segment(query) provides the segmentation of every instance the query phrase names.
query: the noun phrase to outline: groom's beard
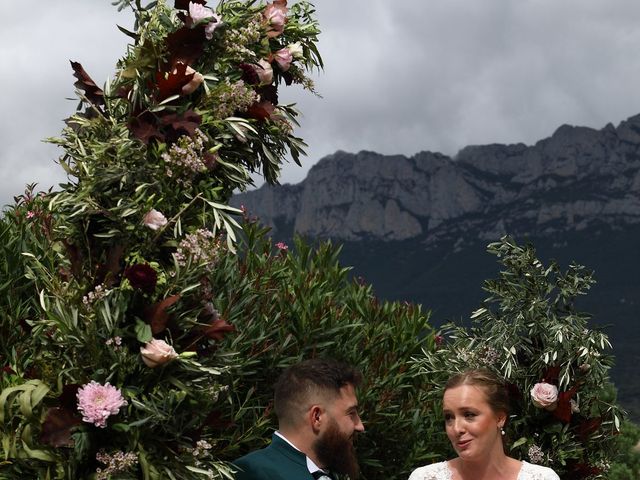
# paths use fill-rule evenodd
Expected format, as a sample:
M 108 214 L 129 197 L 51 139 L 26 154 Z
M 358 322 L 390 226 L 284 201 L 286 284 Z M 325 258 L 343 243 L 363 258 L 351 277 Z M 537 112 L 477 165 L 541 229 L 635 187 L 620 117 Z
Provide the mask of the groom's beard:
M 340 431 L 336 421 L 332 420 L 324 434 L 316 439 L 312 447 L 317 457 L 324 467 L 334 472 L 348 475 L 353 480 L 357 478 L 359 474 L 359 467 L 353 444 L 353 439 L 355 432 L 350 436 L 344 434 Z

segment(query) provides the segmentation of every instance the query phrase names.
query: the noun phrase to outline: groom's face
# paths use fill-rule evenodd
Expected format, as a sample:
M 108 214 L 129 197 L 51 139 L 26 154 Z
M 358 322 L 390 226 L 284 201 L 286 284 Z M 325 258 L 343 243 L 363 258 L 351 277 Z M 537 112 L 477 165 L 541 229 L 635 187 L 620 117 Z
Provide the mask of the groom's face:
M 364 432 L 364 427 L 358 413 L 355 391 L 352 385 L 347 385 L 340 390 L 340 394 L 326 410 L 327 420 L 325 427 L 314 443 L 313 449 L 324 467 L 338 473 L 346 474 L 353 479 L 357 477 L 359 469 L 353 444 L 356 432 Z

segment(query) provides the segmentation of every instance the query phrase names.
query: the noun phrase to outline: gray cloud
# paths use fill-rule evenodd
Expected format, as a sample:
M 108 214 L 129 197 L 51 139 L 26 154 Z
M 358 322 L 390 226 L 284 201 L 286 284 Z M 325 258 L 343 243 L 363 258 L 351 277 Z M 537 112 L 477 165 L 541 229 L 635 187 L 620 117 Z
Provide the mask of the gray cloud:
M 338 149 L 353 151 L 364 149 L 410 155 L 422 149 L 454 154 L 466 144 L 532 142 L 549 135 L 563 123 L 601 128 L 610 121 L 615 124 L 640 111 L 635 89 L 640 77 L 640 58 L 634 53 L 640 43 L 640 4 L 635 0 L 604 1 L 598 0 L 417 0 L 315 0 L 322 30 L 320 46 L 326 70 L 315 77 L 321 100 L 293 88 L 282 92 L 281 100 L 296 102 L 303 113 L 300 134 L 310 146 L 304 169 L 288 164 L 283 173 L 282 182 L 298 182 L 317 159 Z M 116 21 L 130 28 L 131 18 L 124 13 L 118 14 L 109 2 L 66 0 L 63 8 L 51 2 L 24 0 L 0 5 L 1 108 L 3 113 L 0 135 L 0 203 L 5 203 L 29 181 L 38 180 L 43 185 L 61 180 L 58 167 L 52 163 L 59 153 L 39 140 L 60 133 L 62 119 L 72 112 L 76 104 L 63 98 L 73 96 L 73 80 L 67 59 L 78 59 L 98 83 L 112 73 L 115 62 L 124 53 L 127 38 L 115 29 Z M 27 22 L 22 18 L 24 10 L 39 14 Z

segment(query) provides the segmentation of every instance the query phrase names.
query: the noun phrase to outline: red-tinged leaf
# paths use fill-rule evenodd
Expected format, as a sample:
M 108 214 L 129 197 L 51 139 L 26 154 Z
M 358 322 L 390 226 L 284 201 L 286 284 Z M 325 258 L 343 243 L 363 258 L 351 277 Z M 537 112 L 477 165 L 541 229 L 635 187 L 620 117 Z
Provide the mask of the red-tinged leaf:
M 69 447 L 73 446 L 72 432 L 73 428 L 81 424 L 81 418 L 75 412 L 63 408 L 55 407 L 48 410 L 44 421 L 42 427 L 39 439 L 41 443 L 55 447 Z
M 275 106 L 271 102 L 267 101 L 263 101 L 255 103 L 248 108 L 246 113 L 249 118 L 253 118 L 257 120 L 262 121 L 269 119 L 275 110 Z
M 235 331 L 235 327 L 227 322 L 221 318 L 217 318 L 211 322 L 209 326 L 204 327 L 204 334 L 208 337 L 215 340 L 219 341 L 223 340 L 225 335 L 231 332 Z
M 581 439 L 584 442 L 588 440 L 589 436 L 598 430 L 602 423 L 602 417 L 596 417 L 594 418 L 588 419 L 582 422 L 578 425 L 576 430 L 577 434 Z
M 182 114 L 174 114 L 176 113 L 166 114 L 161 117 L 161 122 L 164 127 L 167 138 L 175 141 L 180 136 L 185 134 L 191 137 L 195 135 L 196 128 L 200 125 L 202 117 L 192 110 L 188 110 Z
M 152 332 L 154 335 L 159 333 L 166 329 L 167 324 L 170 319 L 170 314 L 166 311 L 182 297 L 178 294 L 170 296 L 146 309 L 145 313 L 147 322 L 150 324 Z
M 135 117 L 131 118 L 128 123 L 128 127 L 134 137 L 138 139 L 147 145 L 154 139 L 160 142 L 165 142 L 165 135 L 158 129 L 157 119 L 152 113 L 147 112 Z
M 174 69 L 169 72 L 156 72 L 156 86 L 158 89 L 158 100 L 161 101 L 171 96 L 181 94 L 182 88 L 193 79 L 194 73 L 187 74 L 186 71 L 187 65 L 184 63 L 177 63 Z
M 175 9 L 184 10 L 188 10 L 189 8 L 189 3 L 197 3 L 202 5 L 206 5 L 206 0 L 175 0 Z
M 569 390 L 565 392 L 560 392 L 558 395 L 558 399 L 556 408 L 552 412 L 554 416 L 564 423 L 570 423 L 572 414 L 571 405 L 570 401 L 577 391 L 577 387 L 574 387 Z
M 72 61 L 70 61 L 75 77 L 79 80 L 73 84 L 79 89 L 84 91 L 87 99 L 97 106 L 104 105 L 104 92 L 96 84 L 86 72 L 80 63 Z
M 1 371 L 0 369 L 0 374 L 7 374 L 12 375 L 16 373 L 9 365 L 2 367 Z
M 207 42 L 204 24 L 200 24 L 192 28 L 186 25 L 167 36 L 166 43 L 169 56 L 169 65 L 174 66 L 178 63 L 183 63 L 186 65 L 192 65 L 204 52 L 204 46 Z

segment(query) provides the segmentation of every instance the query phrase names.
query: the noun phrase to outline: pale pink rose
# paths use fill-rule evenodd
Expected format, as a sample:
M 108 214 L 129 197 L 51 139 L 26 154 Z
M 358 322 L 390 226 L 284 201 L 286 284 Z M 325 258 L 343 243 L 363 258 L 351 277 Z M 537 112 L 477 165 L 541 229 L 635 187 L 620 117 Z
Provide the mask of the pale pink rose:
M 286 243 L 282 242 L 277 242 L 275 246 L 281 251 L 286 251 L 288 250 L 288 246 Z
M 295 60 L 296 59 L 300 59 L 304 58 L 303 48 L 300 42 L 296 42 L 287 46 L 287 48 Z
M 152 209 L 144 216 L 143 221 L 144 225 L 153 230 L 157 230 L 164 226 L 168 223 L 166 217 L 160 212 L 154 209 Z
M 204 79 L 203 75 L 193 69 L 187 65 L 185 73 L 188 75 L 193 74 L 192 79 L 188 83 L 183 86 L 181 90 L 183 95 L 188 95 L 192 93 L 203 83 Z
M 286 47 L 279 50 L 274 53 L 274 59 L 281 69 L 281 70 L 286 71 L 290 68 L 290 65 L 293 60 L 292 52 Z
M 205 35 L 208 40 L 212 39 L 214 31 L 220 23 L 221 17 L 208 8 L 198 3 L 189 2 L 189 15 L 195 24 L 207 20 L 209 21 L 205 27 Z
M 144 345 L 146 346 L 140 348 L 140 351 L 143 361 L 148 367 L 153 368 L 164 364 L 173 360 L 178 357 L 178 355 L 172 346 L 168 344 L 163 340 L 154 339 Z
M 556 386 L 542 382 L 540 383 L 536 383 L 530 392 L 532 400 L 535 406 L 551 410 L 555 409 L 558 398 L 558 389 Z
M 85 422 L 92 423 L 98 427 L 102 428 L 106 428 L 106 421 L 109 416 L 118 414 L 120 408 L 127 405 L 126 401 L 122 396 L 121 391 L 108 383 L 102 385 L 92 380 L 91 382 L 78 389 L 77 396 L 77 407 L 81 414 Z
M 269 28 L 267 34 L 270 37 L 274 37 L 280 35 L 284 30 L 284 26 L 286 22 L 287 6 L 286 8 L 287 0 L 274 0 L 274 2 L 268 5 L 263 12 L 263 16 L 269 25 Z
M 267 60 L 261 59 L 256 67 L 256 72 L 259 78 L 261 84 L 266 85 L 271 84 L 273 80 L 273 70 L 271 65 Z

